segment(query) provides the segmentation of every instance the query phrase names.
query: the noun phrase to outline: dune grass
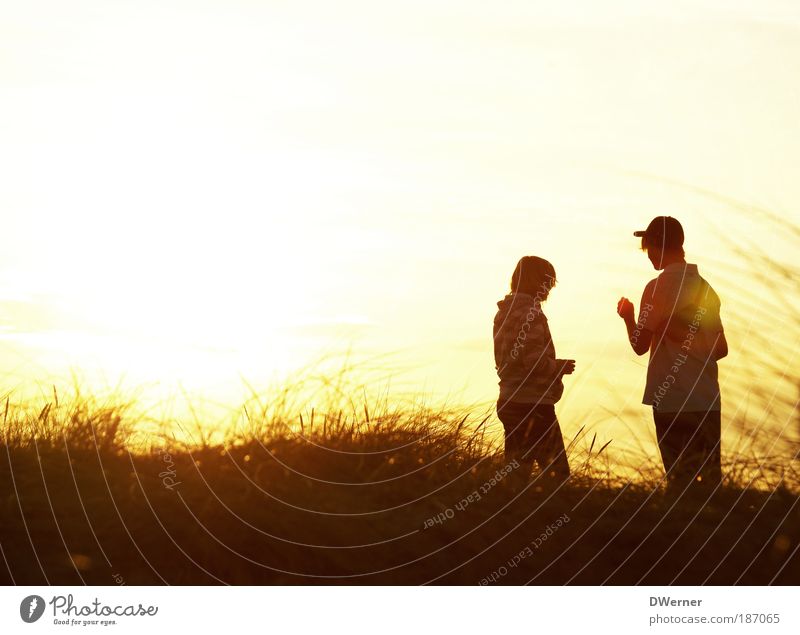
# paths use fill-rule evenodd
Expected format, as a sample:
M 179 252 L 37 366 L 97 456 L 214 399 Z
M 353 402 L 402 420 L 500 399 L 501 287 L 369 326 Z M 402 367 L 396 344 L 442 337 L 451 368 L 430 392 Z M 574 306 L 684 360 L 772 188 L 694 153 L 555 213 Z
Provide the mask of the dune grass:
M 560 486 L 536 475 L 524 486 L 516 484 L 497 444 L 485 433 L 494 413 L 471 413 L 404 403 L 329 400 L 328 407 L 302 412 L 286 394 L 268 401 L 253 397 L 219 441 L 186 429 L 183 437 L 166 423 L 138 420 L 132 404 L 104 403 L 79 395 L 61 399 L 55 393 L 40 408 L 5 402 L 0 456 L 2 581 L 19 584 L 410 584 L 433 583 L 462 584 L 796 584 L 800 581 L 798 479 L 791 463 L 739 458 L 727 464 L 725 486 L 718 491 L 667 492 L 660 484 L 659 466 L 643 463 L 636 480 L 624 480 L 607 464 L 606 451 L 582 431 L 569 447 L 573 475 L 569 482 Z

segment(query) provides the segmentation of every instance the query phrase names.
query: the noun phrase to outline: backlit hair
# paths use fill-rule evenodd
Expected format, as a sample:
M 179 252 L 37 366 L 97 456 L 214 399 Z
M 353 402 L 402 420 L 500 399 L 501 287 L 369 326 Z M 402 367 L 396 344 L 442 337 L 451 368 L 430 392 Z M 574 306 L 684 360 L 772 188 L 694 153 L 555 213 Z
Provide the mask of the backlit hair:
M 545 259 L 535 256 L 524 256 L 518 262 L 511 279 L 511 293 L 518 292 L 540 297 L 544 299 L 556 283 L 556 274 L 553 265 Z
M 662 248 L 662 251 L 668 251 L 678 253 L 683 257 L 685 257 L 685 251 L 682 246 L 680 247 L 666 247 Z M 646 236 L 641 236 L 641 250 L 647 252 L 651 245 L 649 245 Z M 661 247 L 657 244 L 654 244 L 653 247 L 657 248 Z

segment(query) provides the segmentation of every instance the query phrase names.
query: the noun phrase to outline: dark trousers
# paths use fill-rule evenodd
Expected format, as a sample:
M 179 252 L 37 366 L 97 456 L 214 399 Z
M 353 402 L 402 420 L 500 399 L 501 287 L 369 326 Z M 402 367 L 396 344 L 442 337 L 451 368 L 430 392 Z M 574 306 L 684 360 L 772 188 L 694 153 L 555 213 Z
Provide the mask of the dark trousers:
M 521 465 L 514 470 L 520 477 L 529 478 L 535 460 L 542 472 L 551 476 L 568 477 L 570 472 L 560 427 L 553 405 L 539 405 L 514 402 L 498 402 L 497 407 L 498 416 L 504 425 L 505 433 L 505 456 L 507 461 L 515 460 Z
M 701 483 L 713 486 L 719 485 L 721 481 L 720 450 L 721 440 L 721 411 L 667 413 L 654 410 L 654 418 L 659 448 L 669 484 L 686 486 L 690 483 Z

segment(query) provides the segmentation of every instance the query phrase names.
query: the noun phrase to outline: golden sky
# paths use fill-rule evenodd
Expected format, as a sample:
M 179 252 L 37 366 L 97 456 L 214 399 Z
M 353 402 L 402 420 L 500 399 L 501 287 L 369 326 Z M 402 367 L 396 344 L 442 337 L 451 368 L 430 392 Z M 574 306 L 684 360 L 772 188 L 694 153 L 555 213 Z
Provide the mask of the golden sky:
M 519 256 L 536 253 L 554 261 L 560 282 L 547 307 L 560 356 L 579 359 L 571 406 L 577 415 L 606 398 L 601 379 L 632 388 L 608 404 L 613 410 L 638 404 L 644 369 L 629 353 L 614 307 L 621 294 L 636 298 L 654 273 L 630 234 L 658 214 L 676 215 L 686 226 L 688 255 L 719 289 L 724 308 L 770 320 L 769 312 L 740 289 L 754 287 L 729 243 L 761 245 L 775 258 L 791 262 L 797 245 L 751 210 L 739 211 L 690 187 L 754 204 L 800 223 L 800 122 L 800 12 L 795 2 L 574 2 L 447 2 L 33 1 L 0 6 L 0 192 L 5 238 L 0 260 L 0 330 L 7 389 L 76 367 L 106 377 L 203 387 L 235 385 L 241 373 L 256 381 L 302 365 L 321 351 L 395 352 L 409 386 L 486 403 L 495 397 L 490 320 Z

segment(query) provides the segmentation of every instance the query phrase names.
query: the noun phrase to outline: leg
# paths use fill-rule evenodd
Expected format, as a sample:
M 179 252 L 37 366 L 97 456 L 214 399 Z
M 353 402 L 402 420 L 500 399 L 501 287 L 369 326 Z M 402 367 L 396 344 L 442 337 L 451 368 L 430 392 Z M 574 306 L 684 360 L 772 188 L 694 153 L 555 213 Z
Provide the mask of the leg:
M 720 411 L 676 413 L 659 413 L 654 411 L 654 415 L 659 446 L 667 477 L 671 485 L 684 485 L 700 482 L 716 486 L 721 482 L 720 456 Z
M 538 429 L 533 446 L 533 453 L 542 472 L 550 477 L 565 479 L 570 475 L 570 471 L 562 434 L 553 405 L 540 405 L 536 407 L 535 418 Z
M 691 475 L 687 478 L 682 460 L 682 456 L 688 441 L 686 437 L 681 413 L 658 412 L 654 408 L 653 412 L 658 445 L 667 480 L 668 488 L 684 484 L 688 480 L 692 480 Z
M 505 437 L 505 458 L 507 462 L 517 461 L 520 465 L 513 472 L 519 479 L 529 479 L 533 463 L 533 455 L 528 450 L 526 439 L 533 405 L 510 402 L 498 402 L 497 407 L 498 416 L 504 425 Z
M 719 486 L 721 482 L 721 411 L 708 411 L 706 412 L 690 413 L 693 417 L 693 434 L 687 448 L 687 468 L 693 473 L 693 478 L 706 486 L 713 487 Z

